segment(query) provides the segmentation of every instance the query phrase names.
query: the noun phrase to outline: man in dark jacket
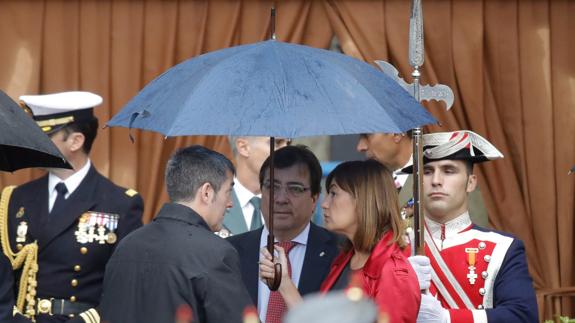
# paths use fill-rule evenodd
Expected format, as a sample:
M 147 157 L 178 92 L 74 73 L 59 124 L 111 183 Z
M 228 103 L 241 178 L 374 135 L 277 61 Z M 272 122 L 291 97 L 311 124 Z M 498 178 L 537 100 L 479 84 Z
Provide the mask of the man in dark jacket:
M 234 168 L 230 161 L 221 154 L 199 146 L 193 146 L 177 151 L 168 162 L 165 174 L 168 195 L 171 201 L 163 206 L 153 222 L 133 232 L 121 242 L 107 265 L 101 307 L 102 320 L 111 323 L 143 323 L 174 322 L 176 310 L 189 307 L 193 313 L 193 322 L 241 322 L 243 310 L 252 303 L 241 278 L 238 254 L 228 242 L 213 233 L 221 229 L 225 210 L 232 206 L 231 196 Z

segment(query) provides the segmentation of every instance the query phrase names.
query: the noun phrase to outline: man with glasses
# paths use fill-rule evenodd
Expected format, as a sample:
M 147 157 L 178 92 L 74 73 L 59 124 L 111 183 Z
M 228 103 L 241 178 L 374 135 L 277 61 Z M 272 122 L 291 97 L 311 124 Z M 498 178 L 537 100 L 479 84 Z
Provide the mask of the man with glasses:
M 234 188 L 232 193 L 233 207 L 227 210 L 224 218 L 223 227 L 217 234 L 224 238 L 251 230 L 259 229 L 262 225 L 262 218 L 260 210 L 261 196 L 261 190 L 258 176 L 261 166 L 270 153 L 270 137 L 244 136 L 229 137 L 230 146 L 231 146 L 236 168 L 236 174 L 234 178 Z M 286 146 L 288 140 L 281 138 L 275 138 L 275 150 Z
M 304 146 L 287 146 L 276 151 L 274 162 L 274 182 L 270 182 L 270 158 L 266 159 L 261 168 L 259 177 L 262 190 L 262 201 L 261 208 L 266 225 L 260 229 L 227 238 L 240 254 L 242 277 L 253 301 L 257 305 L 259 316 L 262 322 L 279 322 L 286 309 L 285 303 L 278 292 L 271 292 L 266 284 L 259 279 L 259 268 L 260 250 L 266 246 L 268 234 L 269 205 L 271 201 L 270 188 L 274 186 L 274 233 L 277 243 L 283 247 L 288 254 L 290 268 L 282 268 L 290 271 L 292 279 L 302 295 L 318 291 L 323 280 L 329 271 L 332 260 L 337 254 L 337 236 L 317 226 L 310 221 L 315 209 L 321 188 L 321 166 L 314 154 Z

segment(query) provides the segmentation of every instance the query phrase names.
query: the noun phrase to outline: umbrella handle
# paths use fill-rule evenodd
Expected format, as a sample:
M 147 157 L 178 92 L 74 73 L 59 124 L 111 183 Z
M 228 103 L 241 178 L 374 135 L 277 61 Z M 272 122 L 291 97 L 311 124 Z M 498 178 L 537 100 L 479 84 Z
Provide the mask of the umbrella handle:
M 272 279 L 266 279 L 266 282 L 271 292 L 272 291 L 276 291 L 279 289 L 281 282 L 282 271 L 282 267 L 280 263 L 275 263 L 274 268 L 275 272 L 274 273 L 274 278 Z

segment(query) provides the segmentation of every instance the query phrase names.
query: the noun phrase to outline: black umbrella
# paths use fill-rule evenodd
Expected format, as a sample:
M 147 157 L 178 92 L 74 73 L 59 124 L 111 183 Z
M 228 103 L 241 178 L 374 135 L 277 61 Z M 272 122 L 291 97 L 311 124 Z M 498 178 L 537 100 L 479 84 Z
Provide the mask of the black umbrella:
M 26 114 L 10 97 L 0 90 L 0 171 L 6 171 L 11 172 L 20 169 L 32 167 L 39 167 L 72 168 L 58 149 L 52 142 L 48 136 L 38 127 L 31 117 Z

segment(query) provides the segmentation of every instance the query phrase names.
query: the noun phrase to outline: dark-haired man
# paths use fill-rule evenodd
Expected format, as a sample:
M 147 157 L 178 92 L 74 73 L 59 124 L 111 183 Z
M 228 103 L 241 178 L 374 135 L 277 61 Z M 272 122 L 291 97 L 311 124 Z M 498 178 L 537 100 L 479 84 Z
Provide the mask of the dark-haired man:
M 241 322 L 244 309 L 252 303 L 241 278 L 238 254 L 228 242 L 212 233 L 221 230 L 225 211 L 232 206 L 231 194 L 233 187 L 234 168 L 231 162 L 223 155 L 200 146 L 192 146 L 178 151 L 171 157 L 166 166 L 165 179 L 170 202 L 165 204 L 151 223 L 133 232 L 119 244 L 107 267 L 101 306 L 102 321 L 113 323 L 142 323 L 175 322 L 175 314 L 181 307 L 193 311 L 193 322 L 214 323 Z
M 260 209 L 261 199 L 261 190 L 258 178 L 260 169 L 264 161 L 270 154 L 270 137 L 252 136 L 230 136 L 229 141 L 235 162 L 236 170 L 236 174 L 234 178 L 234 189 L 232 193 L 233 207 L 227 210 L 224 219 L 223 228 L 217 233 L 222 237 L 226 237 L 246 232 L 252 230 L 259 229 L 263 223 Z M 288 140 L 281 138 L 275 138 L 275 150 L 286 146 Z
M 423 288 L 430 286 L 431 295 L 423 295 L 417 322 L 538 322 L 537 305 L 534 291 L 528 271 L 523 242 L 508 234 L 476 226 L 471 220 L 468 209 L 468 196 L 476 187 L 477 179 L 473 172 L 473 164 L 504 157 L 493 145 L 479 135 L 470 131 L 457 131 L 449 133 L 432 133 L 423 136 L 423 160 L 424 164 L 423 193 L 423 204 L 426 226 L 425 238 L 426 246 L 426 256 L 415 256 L 410 259 Z M 404 170 L 411 173 L 411 166 Z
M 356 147 L 357 151 L 365 154 L 367 158 L 371 158 L 376 160 L 383 164 L 392 171 L 396 185 L 398 189 L 400 206 L 402 206 L 402 217 L 407 218 L 411 217 L 412 208 L 409 202 L 413 195 L 412 191 L 413 187 L 412 177 L 400 170 L 412 164 L 413 141 L 411 131 L 404 133 L 383 133 L 361 134 Z M 475 223 L 482 225 L 486 225 L 488 216 L 479 187 L 470 194 L 469 201 L 470 214 Z M 407 225 L 411 226 L 410 220 Z
M 310 222 L 320 193 L 322 170 L 319 162 L 313 153 L 303 146 L 287 146 L 276 151 L 274 161 L 274 182 L 270 181 L 270 158 L 266 159 L 259 172 L 259 180 L 262 190 L 262 203 L 261 208 L 266 224 L 263 228 L 227 238 L 240 253 L 242 277 L 254 304 L 256 304 L 262 322 L 279 322 L 286 309 L 285 303 L 278 292 L 270 292 L 268 286 L 259 279 L 259 269 L 260 249 L 266 245 L 268 234 L 269 204 L 274 202 L 274 233 L 276 240 L 288 253 L 292 279 L 302 295 L 318 291 L 322 282 L 327 275 L 332 261 L 338 253 L 336 236 Z M 270 186 L 274 186 L 274 197 L 271 201 Z
M 88 92 L 66 92 L 53 94 L 20 96 L 21 103 L 31 111 L 36 122 L 51 139 L 74 169 L 49 169 L 47 175 L 13 189 L 7 188 L 3 193 L 4 199 L 10 196 L 8 212 L 0 215 L 6 219 L 8 224 L 8 238 L 10 250 L 3 250 L 6 255 L 21 251 L 26 252 L 37 242 L 37 274 L 33 270 L 25 273 L 17 272 L 18 284 L 28 284 L 27 292 L 29 297 L 21 312 L 35 314 L 36 322 L 63 322 L 71 319 L 81 322 L 95 322 L 97 318 L 94 308 L 99 304 L 105 267 L 117 244 L 124 236 L 142 224 L 143 200 L 136 191 L 117 186 L 98 172 L 91 163 L 89 154 L 98 131 L 98 121 L 92 110 L 103 102 L 101 96 Z

